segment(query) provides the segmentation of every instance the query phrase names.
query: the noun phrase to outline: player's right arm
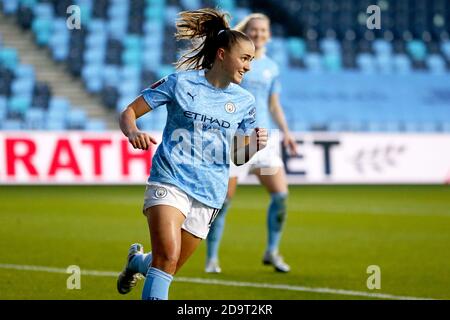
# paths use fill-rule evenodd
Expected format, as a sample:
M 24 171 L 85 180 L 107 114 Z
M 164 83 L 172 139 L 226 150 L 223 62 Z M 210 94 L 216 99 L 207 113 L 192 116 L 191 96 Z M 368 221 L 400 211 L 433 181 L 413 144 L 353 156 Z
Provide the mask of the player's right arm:
M 136 119 L 147 113 L 151 111 L 151 109 L 147 103 L 141 95 L 131 102 L 127 107 L 121 114 L 119 120 L 120 128 L 125 136 L 126 136 L 135 149 L 147 150 L 151 144 L 157 144 L 157 141 L 152 137 L 146 133 L 139 130 L 136 124 Z

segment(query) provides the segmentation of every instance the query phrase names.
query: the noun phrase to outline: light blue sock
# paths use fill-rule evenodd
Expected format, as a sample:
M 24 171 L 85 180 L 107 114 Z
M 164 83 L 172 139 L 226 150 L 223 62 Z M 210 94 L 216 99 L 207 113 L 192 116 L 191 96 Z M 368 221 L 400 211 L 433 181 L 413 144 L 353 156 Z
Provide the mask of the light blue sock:
M 271 193 L 271 202 L 268 209 L 268 217 L 267 221 L 268 225 L 268 237 L 267 250 L 273 252 L 277 251 L 279 246 L 283 226 L 286 219 L 287 214 L 286 205 L 287 193 Z
M 150 252 L 147 254 L 136 254 L 132 259 L 129 264 L 129 269 L 130 269 L 135 272 L 138 272 L 145 276 L 147 272 L 151 265 L 152 259 L 152 253 Z
M 171 282 L 173 280 L 173 276 L 163 271 L 153 267 L 150 267 L 147 273 L 142 294 L 142 300 L 168 300 L 168 293 Z
M 207 260 L 214 259 L 218 260 L 218 252 L 220 243 L 223 233 L 225 225 L 225 218 L 230 205 L 230 201 L 226 199 L 222 207 L 210 228 L 206 241 L 207 245 Z

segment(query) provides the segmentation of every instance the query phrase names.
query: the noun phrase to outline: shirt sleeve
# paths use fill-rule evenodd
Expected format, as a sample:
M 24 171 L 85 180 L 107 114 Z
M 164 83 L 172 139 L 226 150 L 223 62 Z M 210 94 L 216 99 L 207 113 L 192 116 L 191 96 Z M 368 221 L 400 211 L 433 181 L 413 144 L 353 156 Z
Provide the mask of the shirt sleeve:
M 174 95 L 177 78 L 175 73 L 161 79 L 153 84 L 148 88 L 144 89 L 141 94 L 144 99 L 151 109 L 155 109 L 161 106 L 165 105 L 169 103 L 174 99 Z
M 247 135 L 245 136 L 251 135 L 252 131 L 256 128 L 256 114 L 255 101 L 253 97 L 250 106 L 249 104 L 248 110 L 245 115 L 243 120 L 240 122 L 236 133 L 239 135 Z

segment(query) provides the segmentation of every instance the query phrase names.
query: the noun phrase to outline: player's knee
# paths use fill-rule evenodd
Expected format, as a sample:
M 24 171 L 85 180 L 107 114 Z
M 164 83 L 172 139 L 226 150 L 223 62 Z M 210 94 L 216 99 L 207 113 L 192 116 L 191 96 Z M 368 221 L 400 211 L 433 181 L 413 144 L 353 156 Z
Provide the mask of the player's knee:
M 152 267 L 158 268 L 159 269 L 165 272 L 172 274 L 175 272 L 178 263 L 179 257 L 179 255 L 173 252 L 163 252 L 157 254 L 153 253 L 152 263 Z

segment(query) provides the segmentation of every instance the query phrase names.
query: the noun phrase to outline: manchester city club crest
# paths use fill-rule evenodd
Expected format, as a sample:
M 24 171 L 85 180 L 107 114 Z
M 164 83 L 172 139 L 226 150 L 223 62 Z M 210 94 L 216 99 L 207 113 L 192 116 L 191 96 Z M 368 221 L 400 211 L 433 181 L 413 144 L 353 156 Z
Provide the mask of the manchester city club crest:
M 234 113 L 236 109 L 235 105 L 231 102 L 229 102 L 225 104 L 225 108 L 226 112 L 230 113 Z
M 164 198 L 167 194 L 167 189 L 163 187 L 157 187 L 155 191 L 155 197 L 158 198 Z

